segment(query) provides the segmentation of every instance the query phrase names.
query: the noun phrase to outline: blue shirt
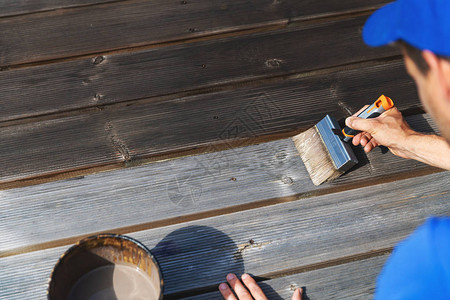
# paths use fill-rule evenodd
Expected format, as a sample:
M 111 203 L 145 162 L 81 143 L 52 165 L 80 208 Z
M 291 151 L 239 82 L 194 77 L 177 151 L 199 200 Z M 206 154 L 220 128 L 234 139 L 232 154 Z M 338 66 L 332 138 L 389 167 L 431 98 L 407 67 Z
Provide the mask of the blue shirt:
M 450 218 L 430 218 L 406 239 L 397 245 L 384 267 L 378 278 L 375 296 L 375 300 L 398 299 L 431 299 L 436 300 L 443 299 L 450 300 Z

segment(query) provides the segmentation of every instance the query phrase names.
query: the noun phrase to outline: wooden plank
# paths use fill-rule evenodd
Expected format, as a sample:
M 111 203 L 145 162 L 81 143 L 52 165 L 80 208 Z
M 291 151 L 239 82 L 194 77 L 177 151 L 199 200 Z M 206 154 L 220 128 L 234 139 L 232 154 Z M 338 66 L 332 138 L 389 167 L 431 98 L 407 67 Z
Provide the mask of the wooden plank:
M 40 14 L 0 20 L 0 37 L 3 45 L 0 52 L 0 66 L 96 53 L 167 41 L 171 41 L 257 27 L 267 25 L 281 25 L 297 19 L 304 19 L 372 9 L 389 2 L 385 0 L 370 0 L 363 3 L 357 0 L 333 1 L 294 1 L 250 0 L 204 1 L 199 0 L 181 1 L 171 1 L 159 0 L 153 1 L 140 0 L 136 1 L 123 1 L 110 4 Z
M 286 139 L 257 145 L 154 163 L 138 167 L 107 172 L 75 179 L 0 191 L 0 233 L 0 256 L 12 251 L 18 251 L 56 240 L 61 240 L 114 228 L 122 232 L 129 232 L 144 228 L 149 228 L 169 223 L 176 223 L 185 218 L 191 219 L 202 218 L 251 207 L 263 206 L 285 201 L 292 201 L 298 198 L 350 188 L 356 185 L 373 184 L 378 180 L 382 181 L 415 176 L 422 171 L 431 172 L 429 167 L 415 161 L 398 158 L 390 153 L 384 154 L 378 149 L 369 154 L 366 166 L 364 160 L 359 168 L 346 174 L 336 182 L 317 187 L 313 185 L 291 139 Z M 88 149 L 89 141 L 80 136 L 79 143 Z M 56 152 L 54 156 L 56 169 L 59 158 Z M 23 215 L 27 215 L 27 222 L 23 222 Z M 36 234 L 36 225 L 41 229 Z M 84 222 L 78 222 L 81 215 Z M 76 154 L 79 149 L 72 149 Z M 83 156 L 83 151 L 77 155 Z M 40 157 L 39 161 L 46 161 Z
M 122 1 L 120 0 L 60 0 L 56 1 L 40 0 L 11 0 L 7 1 L 0 1 L 0 17 L 12 16 L 17 15 L 26 14 L 59 9 L 71 8 L 88 5 L 91 5 L 108 2 Z
M 327 262 L 347 261 L 373 253 L 384 253 L 406 236 L 430 215 L 448 215 L 450 211 L 450 191 L 448 187 L 450 171 L 404 180 L 315 197 L 259 208 L 158 228 L 129 234 L 141 241 L 151 249 L 160 263 L 165 278 L 166 294 L 175 298 L 178 293 L 216 286 L 229 271 L 240 274 L 244 271 L 262 277 L 284 274 L 319 265 L 326 266 Z M 45 293 L 44 287 L 51 268 L 67 246 L 0 258 L 0 297 L 4 298 L 7 292 L 8 299 L 23 299 L 28 292 L 36 297 Z M 93 222 L 86 219 L 86 214 L 81 214 L 84 221 L 76 224 L 103 222 L 106 216 Z M 149 215 L 155 212 L 153 208 L 136 207 Z M 51 224 L 45 223 L 40 226 L 35 224 L 34 232 Z M 112 208 L 107 213 L 113 213 L 117 208 Z M 129 210 L 123 210 L 123 214 L 130 214 Z M 75 205 L 73 199 L 67 205 Z M 31 269 L 25 276 L 24 270 Z M 92 214 L 97 208 L 91 207 Z M 132 203 L 129 198 L 128 205 Z
M 3 149 L 1 158 L 0 183 L 75 170 L 157 156 L 203 147 L 206 151 L 252 144 L 262 138 L 269 139 L 274 134 L 293 135 L 314 125 L 328 113 L 339 119 L 348 115 L 348 111 L 354 112 L 364 105 L 373 101 L 382 93 L 389 95 L 400 109 L 410 109 L 420 106 L 412 80 L 407 76 L 402 63 L 398 61 L 390 64 L 365 67 L 326 74 L 280 81 L 270 84 L 259 85 L 194 96 L 178 98 L 161 102 L 135 104 L 131 106 L 86 113 L 81 115 L 0 128 Z M 71 95 L 70 90 L 66 94 Z
M 373 59 L 399 54 L 398 50 L 392 47 L 382 50 L 367 47 L 363 44 L 359 30 L 367 17 L 357 17 L 346 20 L 330 22 L 324 24 L 305 26 L 294 26 L 288 29 L 214 41 L 209 41 L 109 56 L 93 59 L 83 59 L 66 62 L 0 72 L 0 90 L 2 94 L 0 109 L 0 121 L 3 121 L 88 107 L 96 107 L 108 104 L 195 90 L 196 89 L 302 72 Z M 325 40 L 334 47 L 323 47 Z
M 4 165 L 0 170 L 0 177 L 7 180 L 32 177 L 39 173 L 48 175 L 54 173 L 70 171 L 72 169 L 90 165 L 98 165 L 123 161 L 118 145 L 121 143 L 105 130 L 107 120 L 92 118 L 89 114 L 71 118 L 60 119 L 36 123 L 32 123 L 17 127 L 10 127 L 2 128 L 1 132 L 3 149 L 5 155 L 14 160 Z M 17 143 L 20 137 L 28 136 L 25 144 Z M 88 126 L 83 128 L 77 127 L 81 122 Z
M 386 260 L 389 255 L 383 255 L 378 257 L 370 258 L 344 264 L 282 277 L 275 279 L 265 280 L 259 283 L 268 299 L 280 300 L 283 299 L 290 300 L 296 287 L 305 287 L 305 295 L 312 299 L 372 299 L 375 287 L 376 279 Z M 214 299 L 221 300 L 223 299 L 218 291 L 208 293 L 184 298 L 182 300 L 203 300 Z

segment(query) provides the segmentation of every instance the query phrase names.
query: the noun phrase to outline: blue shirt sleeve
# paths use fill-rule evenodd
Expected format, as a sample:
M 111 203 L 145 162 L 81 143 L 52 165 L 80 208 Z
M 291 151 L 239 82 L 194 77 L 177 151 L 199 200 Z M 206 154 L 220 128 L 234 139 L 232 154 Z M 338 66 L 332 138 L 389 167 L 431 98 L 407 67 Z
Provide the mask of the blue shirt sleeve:
M 405 240 L 397 245 L 384 267 L 378 278 L 376 287 L 375 300 L 408 299 L 450 299 L 450 218 L 430 218 Z

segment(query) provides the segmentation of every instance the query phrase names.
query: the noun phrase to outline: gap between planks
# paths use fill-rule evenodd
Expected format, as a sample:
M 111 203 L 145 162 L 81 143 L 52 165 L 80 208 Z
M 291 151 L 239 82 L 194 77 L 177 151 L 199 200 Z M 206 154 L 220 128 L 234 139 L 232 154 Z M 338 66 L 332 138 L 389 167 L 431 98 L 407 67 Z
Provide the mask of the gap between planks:
M 101 51 L 58 58 L 46 59 L 36 61 L 20 63 L 16 63 L 8 65 L 0 66 L 0 72 L 6 72 L 14 70 L 60 63 L 75 61 L 85 59 L 96 59 L 97 57 L 106 56 L 129 54 L 134 52 L 138 52 L 174 46 L 179 46 L 197 43 L 200 42 L 205 42 L 248 35 L 262 33 L 266 33 L 277 30 L 285 29 L 287 24 L 267 24 L 263 26 L 252 28 L 237 29 L 233 30 L 229 29 L 229 31 L 207 34 L 200 36 L 194 36 L 187 38 L 183 38 L 140 45 Z
M 259 23 L 228 27 L 214 30 L 207 30 L 203 32 L 186 34 L 178 37 L 164 40 L 156 40 L 119 47 L 63 56 L 57 56 L 50 58 L 42 58 L 37 60 L 21 61 L 13 62 L 0 65 L 0 72 L 38 66 L 42 66 L 55 63 L 60 63 L 101 56 L 107 56 L 116 55 L 162 48 L 172 46 L 190 44 L 198 42 L 204 42 L 236 37 L 260 33 L 268 33 L 272 31 L 284 29 L 288 27 L 313 27 L 322 23 L 325 23 L 344 20 L 350 18 L 368 16 L 383 5 L 379 5 L 362 9 L 357 9 L 334 13 L 327 13 L 269 21 Z M 68 8 L 63 10 L 78 9 L 83 9 L 90 6 L 103 6 L 108 4 L 100 3 L 101 4 L 88 5 L 75 8 Z M 133 2 L 130 0 L 119 0 L 106 3 L 112 3 Z
M 293 293 L 296 288 L 301 287 L 306 291 L 306 295 L 315 299 L 371 299 L 375 288 L 375 282 L 378 275 L 389 255 L 387 254 L 374 257 L 338 265 L 326 267 L 322 269 L 313 270 L 302 273 L 298 273 L 274 279 L 268 279 L 256 276 L 254 278 L 260 285 L 267 298 L 276 300 L 291 299 Z M 218 290 L 217 286 L 211 288 L 212 291 L 181 299 L 186 300 L 200 300 L 223 299 Z M 173 299 L 170 296 L 166 299 Z
M 257 209 L 228 216 L 220 216 L 199 222 L 191 222 L 159 229 L 135 232 L 131 236 L 139 240 L 152 249 L 161 265 L 166 281 L 168 294 L 173 294 L 215 284 L 222 281 L 225 272 L 237 272 L 242 275 L 244 261 L 246 271 L 255 274 L 277 274 L 276 270 L 300 270 L 300 266 L 324 266 L 330 261 L 336 264 L 343 258 L 348 261 L 363 257 L 381 255 L 409 233 L 429 215 L 439 215 L 448 213 L 448 188 L 441 183 L 448 181 L 449 172 L 442 175 L 432 175 L 425 178 L 414 178 L 368 189 L 362 188 L 355 191 L 336 193 L 333 197 L 320 196 L 311 201 L 303 201 L 296 203 L 285 203 L 275 207 Z M 65 247 L 61 247 L 0 260 L 6 273 L 1 274 L 0 284 L 5 287 L 31 283 L 27 281 L 23 283 L 23 265 L 30 267 L 30 260 L 37 263 L 32 265 L 36 270 L 33 275 L 26 277 L 35 286 L 34 291 L 43 284 L 50 270 Z M 242 259 L 236 259 L 236 250 L 242 248 L 244 242 L 248 243 L 249 239 L 254 239 L 256 243 L 265 243 L 264 248 L 250 247 L 242 253 Z M 190 267 L 195 266 L 199 267 L 198 274 L 194 274 L 182 266 Z M 192 280 L 192 276 L 196 276 L 200 283 Z M 177 250 L 172 253 L 170 245 Z M 212 277 L 204 276 L 206 271 Z
M 337 22 L 322 24 L 313 28 L 297 28 L 211 42 L 203 42 L 187 47 L 178 46 L 151 51 L 135 52 L 130 54 L 75 61 L 13 71 L 0 74 L 2 85 L 0 90 L 4 90 L 3 109 L 0 117 L 4 121 L 90 107 L 100 108 L 105 104 L 141 99 L 227 84 L 299 73 L 379 58 L 396 56 L 399 54 L 397 49 L 387 47 L 381 50 L 370 49 L 362 44 L 358 27 L 362 25 L 363 18 L 354 18 Z M 317 52 L 318 35 L 335 40 L 338 33 L 345 35 L 346 39 L 337 39 L 333 49 Z M 297 45 L 306 39 L 312 42 L 301 48 L 302 56 L 298 51 Z M 286 45 L 281 53 L 276 45 Z M 353 56 L 345 55 L 351 51 Z
M 268 182 L 275 188 L 285 188 L 281 181 L 281 187 L 277 183 L 281 174 L 290 174 L 296 183 L 288 193 L 280 191 L 284 196 L 276 192 L 273 197 L 264 192 L 265 198 L 258 198 L 255 194 L 251 199 L 257 197 L 251 201 L 239 201 L 235 205 L 228 200 L 226 205 L 214 206 L 202 211 L 183 209 L 183 215 L 173 214 L 149 222 L 147 218 L 138 223 L 112 228 L 115 232 L 123 234 L 143 230 L 187 222 L 241 211 L 284 203 L 315 196 L 335 193 L 362 187 L 371 186 L 403 179 L 431 174 L 441 170 L 398 158 L 390 154 L 386 156 L 377 150 L 368 155 L 374 157 L 372 163 L 368 163 L 368 167 L 360 166 L 357 170 L 347 173 L 333 184 L 325 184 L 319 187 L 313 187 L 295 148 L 291 140 L 287 139 L 260 145 L 249 146 L 243 148 L 182 158 L 171 161 L 163 161 L 134 169 L 133 168 L 95 175 L 92 180 L 80 178 L 80 187 L 77 179 L 67 182 L 55 182 L 47 186 L 39 186 L 29 187 L 23 196 L 29 194 L 41 193 L 52 186 L 51 190 L 65 185 L 64 191 L 74 186 L 70 193 L 82 193 L 85 180 L 92 185 L 103 178 L 113 177 L 106 180 L 111 181 L 114 176 L 123 176 L 135 171 L 144 172 L 150 172 L 146 181 L 167 181 L 173 179 L 170 174 L 166 174 L 171 168 L 178 168 L 177 173 L 181 174 L 194 172 L 198 173 L 195 179 L 203 182 L 219 175 L 220 181 L 214 181 L 216 185 L 234 189 L 222 172 L 229 172 L 230 176 L 249 177 L 242 182 L 239 177 L 240 185 L 245 184 Z M 74 234 L 69 238 L 60 238 L 55 240 L 18 247 L 0 252 L 0 257 L 5 257 L 29 251 L 33 251 L 55 247 L 74 242 L 87 234 L 85 232 L 81 235 Z M 243 168 L 238 162 L 233 162 L 236 166 L 230 165 L 225 169 L 216 170 L 212 165 L 210 170 L 200 162 L 217 163 L 236 161 L 236 155 L 243 164 L 256 163 L 264 163 L 257 173 L 267 173 L 267 175 L 252 174 L 256 171 L 251 166 Z M 19 201 L 21 190 L 17 189 L 10 192 L 4 192 L 4 202 L 11 197 Z M 275 152 L 284 153 L 283 161 L 271 162 Z M 13 211 L 4 210 L 5 218 L 12 213 L 16 215 Z M 392 170 L 384 165 L 394 166 L 396 162 L 397 167 Z M 124 182 L 120 184 L 130 188 L 130 183 Z M 419 120 L 419 126 L 424 126 L 423 121 Z M 46 195 L 51 198 L 61 195 Z M 99 231 L 92 230 L 89 235 Z M 411 125 L 418 126 L 416 121 Z M 154 188 L 158 189 L 159 185 Z
M 266 199 L 249 203 L 218 209 L 213 209 L 205 212 L 190 214 L 169 218 L 162 220 L 124 227 L 108 229 L 112 232 L 119 234 L 125 234 L 168 226 L 220 216 L 248 210 L 267 207 L 283 203 L 293 202 L 298 200 L 346 191 L 362 187 L 367 187 L 415 177 L 430 175 L 442 171 L 438 169 L 428 169 L 421 172 L 416 172 L 413 177 L 408 173 L 392 176 L 388 176 L 375 180 L 370 181 L 368 180 L 356 183 L 351 183 L 336 187 L 332 187 L 316 191 L 309 191 L 303 194 L 299 194 L 291 196 L 278 198 Z M 0 251 L 0 258 L 3 258 L 16 255 L 70 245 L 88 236 L 104 233 L 106 231 L 98 231 L 72 237 L 13 249 L 5 251 Z M 289 274 L 293 272 L 301 272 L 294 269 L 280 273 L 283 274 Z M 265 276 L 272 278 L 275 274 L 265 274 Z M 310 270 L 312 267 L 306 267 L 306 270 Z
M 29 116 L 12 120 L 0 121 L 0 128 L 5 127 L 58 119 L 87 114 L 93 112 L 104 111 L 108 110 L 113 111 L 124 107 L 169 101 L 188 97 L 228 91 L 244 88 L 254 88 L 267 85 L 272 85 L 277 83 L 309 77 L 330 75 L 330 74 L 390 64 L 397 64 L 403 61 L 402 56 L 392 56 L 384 58 L 374 59 L 329 67 L 321 68 L 304 72 L 273 76 L 268 78 L 259 78 L 248 80 L 236 81 L 202 88 L 202 87 L 191 90 L 156 96 L 133 99 L 114 103 L 108 103 L 91 107 L 72 109 L 50 113 L 45 113 L 35 116 Z M 410 110 L 404 115 L 420 114 L 425 112 L 421 107 L 417 110 Z M 280 138 L 289 136 L 283 134 Z
M 405 72 L 403 64 L 398 61 L 393 63 L 331 73 L 327 75 L 310 76 L 272 84 L 193 96 L 168 101 L 125 107 L 88 114 L 1 128 L 4 150 L 2 176 L 3 188 L 25 185 L 123 167 L 134 166 L 160 160 L 204 152 L 209 152 L 259 143 L 293 135 L 314 125 L 327 113 L 339 118 L 348 117 L 348 106 L 355 111 L 369 102 L 368 97 L 377 98 L 381 90 L 393 98 L 400 110 L 416 108 L 421 105 L 413 88 L 413 83 Z M 133 155 L 131 161 L 119 153 L 122 148 Z M 237 129 L 236 134 L 227 134 L 226 129 Z M 18 145 L 25 147 L 21 153 L 16 152 Z M 23 165 L 17 165 L 15 161 L 21 161 Z
M 386 247 L 388 248 L 379 249 L 347 256 L 342 257 L 308 265 L 306 265 L 290 269 L 281 270 L 271 273 L 259 274 L 253 278 L 259 283 L 269 282 L 275 279 L 287 280 L 283 278 L 292 276 L 330 268 L 337 267 L 356 262 L 363 261 L 380 257 L 387 257 L 392 251 L 394 247 Z M 203 296 L 203 294 L 212 293 L 206 296 L 219 295 L 216 294 L 218 287 L 216 284 L 211 286 L 207 286 L 197 289 L 189 290 L 173 294 L 165 295 L 164 299 L 173 300 L 184 298 L 189 298 L 197 296 Z M 235 274 L 238 276 L 243 274 Z
M 24 5 L 18 1 L 19 3 L 14 6 L 20 5 L 22 8 L 17 8 L 14 10 L 9 3 L 5 2 L 1 4 L 9 6 L 6 9 L 0 6 L 0 10 L 3 8 L 3 11 L 0 11 L 0 21 L 2 19 L 17 17 L 22 17 L 37 14 L 66 10 L 81 8 L 92 7 L 97 6 L 103 4 L 109 4 L 117 2 L 123 2 L 128 0 L 94 0 L 98 2 L 84 3 L 83 2 L 75 3 L 78 1 L 70 1 L 73 3 L 67 5 L 61 4 L 56 4 L 52 6 L 52 3 L 49 3 L 47 7 L 40 8 L 34 9 L 27 9 L 25 4 Z M 35 6 L 39 1 L 33 1 Z M 48 2 L 50 1 L 43 0 L 41 2 Z M 8 8 L 9 12 L 6 11 Z
M 263 143 L 272 142 L 291 137 L 299 133 L 298 128 L 294 131 L 290 131 L 281 133 L 252 137 L 248 139 L 228 140 L 208 143 L 205 145 L 201 145 L 187 149 L 179 149 L 176 151 L 160 150 L 158 154 L 148 155 L 144 157 L 137 158 L 130 161 L 115 162 L 112 160 L 109 162 L 86 167 L 67 168 L 61 171 L 48 172 L 44 174 L 29 176 L 21 179 L 13 180 L 7 180 L 0 183 L 0 190 L 5 190 L 29 186 L 80 177 L 87 175 L 102 173 L 116 170 L 125 169 L 156 163 L 160 163 L 166 161 L 170 161 L 185 157 L 197 156 L 202 154 L 215 153 L 232 149 L 258 145 Z M 420 174 L 429 174 L 440 171 L 440 169 L 427 166 Z M 409 118 L 414 121 L 417 117 L 421 118 L 422 115 L 410 115 Z M 419 123 L 418 131 L 423 124 Z M 436 133 L 438 128 L 433 128 Z M 409 110 L 415 111 L 414 108 Z M 308 129 L 305 126 L 304 130 Z

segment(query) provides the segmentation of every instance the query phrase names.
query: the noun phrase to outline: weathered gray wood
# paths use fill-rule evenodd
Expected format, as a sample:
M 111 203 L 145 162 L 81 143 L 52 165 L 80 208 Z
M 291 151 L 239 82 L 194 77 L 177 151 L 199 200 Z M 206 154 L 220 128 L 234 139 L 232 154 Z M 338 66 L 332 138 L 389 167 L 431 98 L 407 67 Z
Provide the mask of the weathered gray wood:
M 0 251 L 7 251 L 100 231 L 106 231 L 113 228 L 118 229 L 147 223 L 147 228 L 155 222 L 171 219 L 173 224 L 179 218 L 202 213 L 218 214 L 227 209 L 245 204 L 264 205 L 266 199 L 292 200 L 296 197 L 306 197 L 337 187 L 353 186 L 367 181 L 381 180 L 386 177 L 403 176 L 415 176 L 418 171 L 429 169 L 426 165 L 410 160 L 401 159 L 389 153 L 383 154 L 377 149 L 368 155 L 370 163 L 345 175 L 336 182 L 315 187 L 311 182 L 308 174 L 291 139 L 286 139 L 263 144 L 148 164 L 144 166 L 91 175 L 82 178 L 0 191 L 0 233 Z M 23 215 L 27 216 L 27 222 L 23 222 Z M 83 144 L 85 140 L 80 137 L 79 143 Z M 36 225 L 41 229 L 36 234 Z
M 108 104 L 175 93 L 226 84 L 284 75 L 394 55 L 400 53 L 394 48 L 376 49 L 365 46 L 362 41 L 359 30 L 367 17 L 358 17 L 349 19 L 306 26 L 294 26 L 287 29 L 232 38 L 167 47 L 123 54 L 111 55 L 101 58 L 79 60 L 0 72 L 0 91 L 2 95 L 0 102 L 0 120 L 8 120 Z M 322 41 L 326 41 L 334 47 L 326 47 Z
M 151 1 L 139 0 L 137 1 L 123 1 L 110 4 L 40 14 L 0 20 L 0 66 L 94 53 L 125 48 L 133 46 L 154 44 L 158 42 L 184 39 L 230 31 L 253 28 L 265 25 L 286 24 L 292 20 L 318 17 L 372 9 L 388 2 L 384 0 L 359 1 L 355 0 L 335 1 L 294 1 L 250 0 L 203 1 L 199 0 L 177 1 L 156 0 Z
M 120 0 L 50 0 L 5 0 L 0 2 L 0 17 L 10 16 L 33 13 L 51 10 L 61 9 L 68 8 L 72 8 L 80 6 L 98 4 L 100 3 L 122 1 Z
M 450 171 L 429 176 L 352 190 L 346 192 L 306 199 L 296 202 L 256 209 L 199 221 L 198 225 L 210 226 L 228 235 L 223 243 L 217 242 L 213 235 L 207 238 L 205 242 L 193 246 L 193 241 L 202 242 L 203 232 L 197 229 L 193 231 L 184 229 L 180 234 L 173 233 L 154 249 L 166 276 L 167 294 L 197 288 L 203 280 L 205 286 L 214 285 L 223 280 L 223 274 L 234 270 L 238 273 L 241 267 L 238 263 L 240 255 L 246 271 L 263 276 L 268 273 L 276 273 L 282 270 L 294 269 L 303 266 L 391 247 L 408 234 L 429 215 L 448 215 L 450 211 L 450 190 L 448 186 L 450 179 Z M 140 240 L 153 239 L 154 231 L 135 233 L 131 234 Z M 237 246 L 233 252 L 228 239 L 233 240 Z M 203 249 L 209 252 L 198 256 L 194 254 Z M 249 240 L 253 240 L 254 245 L 249 247 Z M 195 279 L 190 268 L 196 271 Z M 224 258 L 218 259 L 223 256 L 217 252 L 223 251 Z M 183 271 L 179 266 L 188 266 Z M 185 227 L 186 223 L 178 226 Z M 187 286 L 181 285 L 186 281 Z M 234 260 L 234 264 L 229 261 Z
M 378 65 L 305 78 L 287 80 L 261 86 L 253 86 L 201 95 L 179 98 L 162 102 L 138 104 L 127 107 L 90 112 L 79 116 L 68 117 L 0 128 L 2 147 L 0 181 L 5 182 L 63 172 L 74 169 L 81 169 L 150 157 L 202 147 L 215 149 L 215 145 L 233 147 L 251 144 L 263 137 L 270 139 L 273 134 L 293 135 L 314 125 L 328 113 L 339 119 L 371 102 L 383 93 L 391 97 L 399 109 L 409 109 L 420 106 L 412 81 L 405 73 L 403 64 L 398 61 L 388 65 Z
M 356 258 L 361 254 L 385 251 L 407 235 L 430 215 L 448 215 L 450 211 L 450 191 L 448 186 L 450 172 L 435 174 L 337 193 L 258 208 L 129 234 L 141 241 L 151 249 L 160 263 L 164 275 L 167 295 L 218 285 L 228 272 L 241 273 L 245 271 L 258 276 L 290 272 L 319 263 L 326 265 L 327 261 Z M 59 247 L 0 259 L 0 298 L 8 294 L 8 299 L 24 299 L 29 294 L 38 298 L 46 292 L 43 288 L 52 267 L 66 247 Z M 76 226 L 93 222 L 80 215 Z M 50 223 L 34 224 L 36 233 Z M 151 208 L 138 207 L 150 216 L 155 211 Z M 91 207 L 91 214 L 96 213 L 97 207 Z M 111 208 L 108 213 L 121 208 Z M 128 204 L 132 204 L 134 199 L 129 199 Z M 123 214 L 132 213 L 124 209 Z M 30 270 L 24 276 L 26 268 Z
M 304 287 L 306 291 L 305 294 L 310 300 L 317 299 L 325 300 L 328 299 L 353 299 L 357 300 L 366 299 L 372 299 L 375 286 L 376 279 L 380 271 L 388 256 L 385 255 L 376 257 L 311 271 L 269 280 L 265 280 L 259 283 L 268 299 L 273 300 L 290 300 L 296 287 Z M 212 299 L 223 300 L 219 292 L 217 291 L 204 294 L 183 298 L 183 300 L 207 300 Z

